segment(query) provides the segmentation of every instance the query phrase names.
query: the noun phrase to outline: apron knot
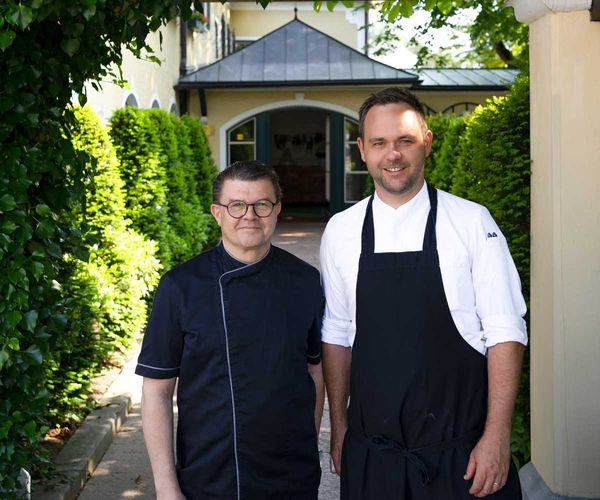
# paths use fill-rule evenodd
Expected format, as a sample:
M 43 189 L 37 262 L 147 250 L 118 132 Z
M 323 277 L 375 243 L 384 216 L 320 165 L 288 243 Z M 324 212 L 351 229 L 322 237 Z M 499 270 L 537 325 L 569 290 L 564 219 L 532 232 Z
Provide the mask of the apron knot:
M 423 485 L 430 483 L 431 479 L 425 463 L 423 461 L 413 450 L 406 447 L 394 440 L 381 435 L 376 435 L 368 438 L 358 432 L 359 439 L 369 448 L 376 451 L 390 451 L 400 453 L 408 462 L 414 466 L 421 472 Z

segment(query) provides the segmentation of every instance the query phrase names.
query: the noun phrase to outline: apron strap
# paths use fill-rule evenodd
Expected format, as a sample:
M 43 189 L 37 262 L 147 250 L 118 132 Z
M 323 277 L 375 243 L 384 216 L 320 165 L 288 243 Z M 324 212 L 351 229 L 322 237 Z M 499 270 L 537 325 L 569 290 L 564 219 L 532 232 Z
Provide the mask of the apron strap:
M 423 251 L 433 251 L 437 250 L 436 230 L 437 210 L 438 203 L 437 190 L 431 185 L 427 183 L 427 187 L 430 203 L 430 210 L 428 215 L 423 244 Z
M 374 192 L 370 197 L 368 203 L 365 215 L 363 222 L 362 231 L 361 253 L 364 254 L 370 255 L 374 253 L 374 224 L 372 214 L 372 207 L 374 196 Z
M 423 460 L 419 457 L 418 453 L 437 454 L 461 446 L 471 446 L 480 438 L 483 433 L 483 428 L 479 427 L 466 432 L 460 436 L 443 441 L 420 447 L 413 448 L 409 448 L 392 439 L 382 435 L 377 435 L 368 437 L 360 432 L 352 431 L 352 436 L 357 438 L 361 443 L 372 451 L 381 452 L 389 452 L 398 453 L 404 456 L 406 460 L 420 471 L 423 485 L 425 485 L 431 482 L 435 477 L 435 473 L 432 474 Z
M 438 204 L 437 189 L 427 183 L 427 187 L 430 203 L 430 210 L 428 215 L 423 244 L 423 251 L 437 250 L 436 230 L 437 208 Z M 361 253 L 369 255 L 374 254 L 374 241 L 375 237 L 373 217 L 372 215 L 373 209 L 372 209 L 374 194 L 372 194 L 369 199 L 363 223 L 361 237 Z

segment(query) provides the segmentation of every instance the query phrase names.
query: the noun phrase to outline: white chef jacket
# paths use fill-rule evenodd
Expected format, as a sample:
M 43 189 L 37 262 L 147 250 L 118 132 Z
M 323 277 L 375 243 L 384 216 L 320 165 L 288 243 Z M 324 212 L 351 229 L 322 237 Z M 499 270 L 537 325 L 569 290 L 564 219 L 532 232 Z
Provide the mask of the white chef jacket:
M 505 238 L 485 207 L 439 190 L 436 230 L 438 252 L 445 295 L 456 327 L 467 343 L 484 355 L 487 348 L 499 343 L 513 341 L 527 345 L 527 331 L 523 317 L 527 309 L 522 295 L 520 280 Z M 331 218 L 322 237 L 320 253 L 320 261 L 326 304 L 321 333 L 323 342 L 347 347 L 353 345 L 356 329 L 356 291 L 363 222 L 368 202 L 367 198 Z M 386 204 L 375 194 L 373 203 L 376 253 L 421 251 L 430 205 L 426 183 L 416 196 L 396 209 Z

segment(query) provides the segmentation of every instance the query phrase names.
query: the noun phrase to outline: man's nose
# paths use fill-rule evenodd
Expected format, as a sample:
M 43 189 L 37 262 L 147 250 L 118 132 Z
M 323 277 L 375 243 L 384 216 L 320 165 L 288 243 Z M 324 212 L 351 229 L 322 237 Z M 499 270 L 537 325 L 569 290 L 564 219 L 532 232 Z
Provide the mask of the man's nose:
M 386 153 L 385 158 L 388 161 L 394 161 L 399 160 L 402 156 L 402 154 L 401 149 L 394 145 L 392 145 L 387 149 Z
M 246 214 L 244 215 L 244 219 L 252 220 L 256 218 L 257 218 L 257 216 L 254 209 L 254 205 L 248 205 L 247 208 Z

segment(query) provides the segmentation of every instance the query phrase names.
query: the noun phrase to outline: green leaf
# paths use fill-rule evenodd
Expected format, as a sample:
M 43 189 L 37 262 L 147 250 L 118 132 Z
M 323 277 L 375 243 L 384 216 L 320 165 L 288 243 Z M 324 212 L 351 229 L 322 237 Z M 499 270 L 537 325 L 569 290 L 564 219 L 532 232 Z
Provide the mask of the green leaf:
M 35 309 L 24 314 L 23 317 L 24 328 L 29 332 L 33 332 L 34 329 L 37 323 L 38 315 L 38 313 Z
M 28 7 L 19 3 L 15 11 L 10 15 L 6 18 L 10 23 L 15 25 L 22 29 L 24 29 L 32 22 L 33 18 L 33 13 L 30 7 Z
M 0 33 L 0 50 L 4 51 L 4 50 L 10 46 L 16 37 L 16 35 L 13 31 L 9 30 L 1 30 Z
M 41 216 L 48 217 L 52 215 L 52 212 L 50 208 L 45 204 L 39 204 L 35 206 L 35 210 L 37 214 Z
M 35 279 L 38 279 L 44 272 L 45 268 L 43 262 L 33 261 L 30 265 L 29 269 Z
M 60 46 L 63 51 L 70 56 L 72 56 L 78 51 L 80 46 L 80 42 L 79 39 L 73 38 L 69 39 L 63 40 Z
M 16 202 L 13 196 L 6 194 L 0 197 L 0 212 L 7 212 L 5 211 L 13 210 L 16 206 Z
M 56 226 L 53 221 L 48 219 L 43 219 L 45 220 L 40 221 L 35 230 L 36 235 L 42 238 L 47 238 L 51 237 L 54 233 Z
M 0 371 L 4 365 L 9 358 L 9 356 L 7 352 L 3 349 L 1 350 L 0 351 Z
M 337 0 L 327 0 L 326 3 L 327 9 L 331 12 L 333 12 L 338 2 Z
M 31 440 L 32 440 L 37 438 L 37 431 L 36 433 L 37 427 L 35 421 L 31 420 L 29 420 L 22 428 L 25 435 Z
M 23 356 L 24 355 L 36 364 L 41 364 L 43 360 L 43 356 L 41 351 L 39 347 L 34 345 L 33 345 L 23 352 Z
M 322 1 L 318 0 L 315 0 L 313 3 L 313 8 L 317 13 L 320 12 L 322 5 Z

